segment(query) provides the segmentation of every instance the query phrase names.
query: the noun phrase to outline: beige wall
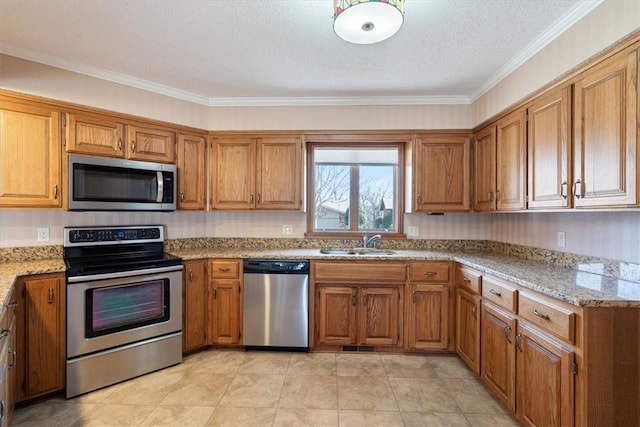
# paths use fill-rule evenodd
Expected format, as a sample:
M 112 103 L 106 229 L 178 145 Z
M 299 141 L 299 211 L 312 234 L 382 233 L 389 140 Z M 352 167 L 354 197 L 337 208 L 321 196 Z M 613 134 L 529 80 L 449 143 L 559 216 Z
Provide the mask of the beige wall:
M 476 125 L 505 109 L 586 60 L 627 35 L 640 29 L 640 1 L 628 0 L 606 0 L 599 6 L 509 75 L 493 88 L 473 103 L 474 117 L 472 121 Z

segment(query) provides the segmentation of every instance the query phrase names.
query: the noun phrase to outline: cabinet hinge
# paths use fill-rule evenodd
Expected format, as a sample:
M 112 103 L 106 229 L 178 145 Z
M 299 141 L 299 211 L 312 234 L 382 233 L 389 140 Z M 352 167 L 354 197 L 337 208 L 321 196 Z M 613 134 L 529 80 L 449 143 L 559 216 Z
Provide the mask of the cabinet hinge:
M 578 374 L 578 365 L 574 360 L 573 365 L 573 374 L 576 375 Z

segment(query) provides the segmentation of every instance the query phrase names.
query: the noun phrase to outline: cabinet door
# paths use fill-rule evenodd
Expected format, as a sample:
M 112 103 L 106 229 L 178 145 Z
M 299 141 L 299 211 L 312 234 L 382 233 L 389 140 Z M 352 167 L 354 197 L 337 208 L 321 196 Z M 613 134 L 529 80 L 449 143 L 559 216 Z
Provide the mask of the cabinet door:
M 207 340 L 206 316 L 207 310 L 207 260 L 184 261 L 183 280 L 183 350 L 185 352 L 207 345 Z
M 236 280 L 216 280 L 211 282 L 209 314 L 210 318 L 209 323 L 211 329 L 210 338 L 211 344 L 235 344 L 239 343 L 240 333 L 239 321 L 240 317 L 239 304 L 239 289 L 240 283 Z
M 496 209 L 495 195 L 496 175 L 496 127 L 492 125 L 479 131 L 475 136 L 474 141 L 474 193 L 473 210 L 478 212 L 487 211 L 492 211 Z
M 588 71 L 575 83 L 574 160 L 574 202 L 576 207 L 630 205 L 638 205 L 637 188 L 637 101 L 638 97 L 637 50 L 629 54 L 623 53 Z
M 60 113 L 47 108 L 29 104 L 20 104 L 0 99 L 0 207 L 24 207 L 53 208 L 61 206 L 61 158 Z
M 360 298 L 362 302 L 359 318 L 359 336 L 358 343 L 366 345 L 387 346 L 394 346 L 398 344 L 400 340 L 400 314 L 402 311 L 400 306 L 401 302 L 399 287 L 362 287 L 360 290 Z
M 318 289 L 317 307 L 318 319 L 317 325 L 318 331 L 318 344 L 345 345 L 356 344 L 356 326 L 357 288 L 349 286 L 320 286 Z
M 24 336 L 22 345 L 18 351 L 23 353 L 23 372 L 17 372 L 21 384 L 19 398 L 30 398 L 64 389 L 65 356 L 64 325 L 64 279 L 60 275 L 51 276 L 24 278 L 22 288 L 24 292 L 21 303 L 18 307 L 23 306 L 17 318 L 18 323 L 17 328 Z
M 549 208 L 563 208 L 570 207 L 572 198 L 571 193 L 570 176 L 571 154 L 570 148 L 571 116 L 571 99 L 570 87 L 563 87 L 539 98 L 529 107 L 528 138 L 528 209 Z
M 514 315 L 483 302 L 482 306 L 481 333 L 481 378 L 487 387 L 509 408 L 513 410 L 515 406 L 515 348 L 513 342 L 515 331 L 516 321 Z
M 496 162 L 497 168 L 495 197 L 497 204 L 497 210 L 522 210 L 526 208 L 526 176 L 525 172 L 526 164 L 526 113 L 524 109 L 515 112 L 500 120 L 496 125 L 497 139 Z
M 574 353 L 530 327 L 520 322 L 516 339 L 517 350 L 517 395 L 516 416 L 525 426 L 572 426 L 574 422 L 574 376 L 573 371 Z
M 435 212 L 468 211 L 470 207 L 470 178 L 469 174 L 470 148 L 469 139 L 463 136 L 425 136 L 418 139 L 415 149 L 414 174 L 415 178 L 414 205 L 416 211 Z
M 210 171 L 211 175 L 211 209 L 254 209 L 255 203 L 255 140 L 248 138 L 237 138 L 235 139 L 217 139 L 212 143 Z
M 446 349 L 448 345 L 448 319 L 449 293 L 447 284 L 414 284 L 411 285 L 411 291 L 409 313 L 409 328 L 408 347 L 414 349 L 435 349 L 437 350 Z
M 480 301 L 480 297 L 460 289 L 457 291 L 456 318 L 456 351 L 461 358 L 472 370 L 476 374 L 480 374 Z
M 206 180 L 205 159 L 206 145 L 205 138 L 202 136 L 180 134 L 178 137 L 178 151 L 177 160 L 178 182 L 178 208 L 184 210 L 204 210 L 205 206 L 206 188 Z
M 124 137 L 125 125 L 122 123 L 107 117 L 73 114 L 75 113 L 67 113 L 66 118 L 66 151 L 85 154 L 118 157 L 124 157 Z
M 302 193 L 301 188 L 303 180 L 302 175 L 302 142 L 300 138 L 294 137 L 285 137 L 277 138 L 259 138 L 257 143 L 256 208 L 260 209 L 276 209 L 299 210 L 302 205 Z
M 147 161 L 170 163 L 175 163 L 176 150 L 175 135 L 173 132 L 147 127 L 129 125 L 127 133 L 128 134 L 127 149 L 126 155 L 128 159 Z

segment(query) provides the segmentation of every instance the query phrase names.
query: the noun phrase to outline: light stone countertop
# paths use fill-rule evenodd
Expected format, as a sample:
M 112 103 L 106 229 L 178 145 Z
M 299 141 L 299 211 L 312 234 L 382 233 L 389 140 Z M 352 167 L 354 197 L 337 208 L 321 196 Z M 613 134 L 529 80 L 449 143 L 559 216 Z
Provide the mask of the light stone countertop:
M 227 248 L 206 248 L 200 249 L 171 251 L 172 254 L 187 260 L 207 258 L 251 258 L 328 260 L 411 261 L 431 260 L 454 261 L 492 275 L 577 306 L 594 307 L 640 307 L 640 268 L 635 264 L 628 264 L 628 268 L 621 268 L 621 278 L 613 278 L 598 274 L 599 264 L 583 264 L 577 269 L 564 268 L 542 262 L 523 259 L 498 253 L 464 251 L 393 250 L 394 255 L 339 255 L 321 254 L 319 249 L 271 249 L 267 250 Z M 19 276 L 49 273 L 58 273 L 66 271 L 64 261 L 60 258 L 31 261 L 0 263 L 0 300 L 5 306 L 11 288 Z
M 582 264 L 579 269 L 571 269 L 552 265 L 543 262 L 523 259 L 498 253 L 461 251 L 394 250 L 394 255 L 339 255 L 321 254 L 319 249 L 280 249 L 266 250 L 227 248 L 207 248 L 191 250 L 177 250 L 170 253 L 186 260 L 206 258 L 253 258 L 339 260 L 387 260 L 410 261 L 431 260 L 454 261 L 511 282 L 577 306 L 594 307 L 640 307 L 640 270 L 636 264 L 629 264 L 620 278 L 612 278 L 597 273 L 600 266 L 596 264 Z

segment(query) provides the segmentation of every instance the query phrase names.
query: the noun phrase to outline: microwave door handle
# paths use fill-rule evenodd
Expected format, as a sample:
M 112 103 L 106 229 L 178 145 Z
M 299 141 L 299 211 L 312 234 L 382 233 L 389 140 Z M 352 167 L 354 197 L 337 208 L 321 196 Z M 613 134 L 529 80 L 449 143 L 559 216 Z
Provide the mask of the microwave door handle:
M 162 203 L 163 199 L 164 182 L 163 177 L 163 172 L 161 171 L 157 171 L 157 195 L 156 202 L 158 203 Z

